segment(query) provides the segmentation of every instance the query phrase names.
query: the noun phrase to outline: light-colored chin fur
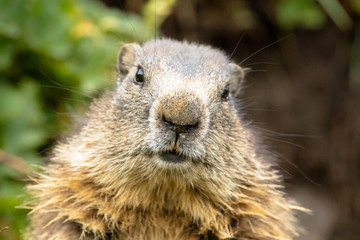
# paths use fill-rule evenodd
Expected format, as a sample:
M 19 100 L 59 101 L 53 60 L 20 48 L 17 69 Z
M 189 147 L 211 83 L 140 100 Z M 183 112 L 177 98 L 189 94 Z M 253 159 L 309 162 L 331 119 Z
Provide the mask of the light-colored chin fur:
M 242 135 L 249 141 L 240 142 L 230 138 L 228 143 L 220 143 L 231 150 L 229 158 L 234 159 L 238 158 L 239 162 L 227 162 L 223 159 L 216 160 L 218 165 L 205 167 L 202 162 L 186 162 L 179 166 L 166 164 L 156 156 L 138 155 L 136 151 L 121 155 L 121 143 L 118 147 L 120 155 L 108 154 L 112 143 L 106 143 L 102 131 L 87 131 L 87 128 L 100 128 L 106 125 L 107 119 L 103 120 L 101 116 L 113 117 L 114 106 L 107 104 L 112 101 L 100 100 L 94 106 L 100 114 L 91 117 L 96 120 L 87 124 L 82 133 L 82 145 L 77 144 L 76 135 L 68 143 L 59 145 L 55 152 L 54 165 L 50 165 L 46 174 L 39 177 L 37 184 L 30 188 L 38 196 L 37 205 L 32 209 L 33 227 L 46 228 L 60 221 L 80 223 L 83 240 L 91 233 L 98 238 L 105 238 L 106 233 L 112 230 L 116 239 L 199 239 L 200 235 L 212 231 L 220 240 L 229 238 L 266 240 L 271 239 L 290 239 L 297 234 L 292 209 L 301 209 L 295 204 L 285 198 L 277 185 L 280 181 L 278 174 L 264 162 L 260 163 L 261 159 L 253 150 L 251 133 L 237 126 Z M 216 152 L 219 144 L 208 143 L 210 153 L 204 157 L 210 157 L 212 152 Z M 48 213 L 52 213 L 52 219 L 42 220 Z M 50 235 L 37 239 L 52 239 Z M 135 138 L 144 133 L 133 133 Z M 99 119 L 104 121 L 102 125 L 98 125 Z M 87 134 L 90 132 L 95 132 L 99 135 Z M 208 140 L 219 142 L 216 138 Z M 69 152 L 73 158 L 69 159 Z M 107 114 L 101 115 L 104 110 Z

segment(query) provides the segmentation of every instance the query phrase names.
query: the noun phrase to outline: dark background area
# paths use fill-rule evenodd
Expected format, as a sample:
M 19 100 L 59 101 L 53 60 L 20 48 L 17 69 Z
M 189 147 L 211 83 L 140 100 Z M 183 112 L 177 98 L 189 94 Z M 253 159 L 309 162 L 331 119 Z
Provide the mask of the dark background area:
M 25 217 L 26 211 L 16 212 L 9 210 L 22 202 L 11 196 L 24 192 L 23 185 L 29 162 L 39 164 L 50 150 L 71 118 L 84 111 L 87 102 L 105 88 L 113 83 L 114 70 L 94 69 L 100 58 L 105 64 L 113 66 L 118 48 L 123 42 L 142 41 L 160 35 L 155 29 L 159 28 L 163 36 L 208 44 L 220 48 L 231 56 L 233 60 L 249 70 L 241 98 L 245 106 L 246 116 L 263 134 L 279 159 L 280 169 L 286 180 L 286 186 L 291 196 L 313 211 L 312 215 L 300 214 L 301 223 L 307 231 L 298 239 L 315 240 L 351 240 L 360 239 L 360 15 L 360 0 L 335 1 L 289 0 L 274 1 L 232 0 L 225 1 L 215 0 L 150 1 L 138 0 L 102 0 L 111 10 L 97 6 L 81 15 L 74 4 L 69 1 L 56 1 L 72 19 L 77 15 L 78 21 L 68 23 L 69 28 L 74 25 L 80 40 L 69 39 L 68 46 L 75 46 L 66 56 L 56 51 L 65 40 L 56 45 L 50 37 L 49 46 L 57 46 L 56 50 L 37 48 L 32 39 L 27 40 L 22 34 L 14 35 L 14 31 L 0 30 L 0 46 L 4 49 L 14 49 L 12 63 L 3 65 L 0 57 L 0 132 L 0 181 L 0 239 L 18 239 L 22 228 L 26 225 Z M 34 109 L 41 109 L 36 122 L 26 125 L 42 134 L 38 144 L 31 147 L 17 149 L 9 147 L 6 143 L 19 142 L 18 138 L 12 137 L 19 129 L 10 118 L 1 117 L 10 111 L 3 106 L 13 105 L 24 92 L 34 96 Z M 120 11 L 130 15 L 116 15 L 103 26 L 103 16 L 109 16 L 109 11 Z M 98 26 L 102 35 L 113 40 L 99 40 L 98 35 L 86 35 L 93 32 L 94 26 Z M 23 75 L 34 80 L 30 81 L 19 80 Z M 19 95 L 13 98 L 8 93 L 17 91 Z M 39 39 L 39 45 L 44 45 L 46 37 Z M 0 18 L 3 30 L 5 20 Z M 54 35 L 55 29 L 46 30 Z M 4 48 L 10 42 L 14 43 L 10 47 Z M 98 49 L 97 55 L 90 49 Z M 13 114 L 14 119 L 23 118 Z M 116 22 L 115 18 L 126 20 Z M 163 5 L 171 11 L 163 10 Z M 35 27 L 28 28 L 35 31 Z

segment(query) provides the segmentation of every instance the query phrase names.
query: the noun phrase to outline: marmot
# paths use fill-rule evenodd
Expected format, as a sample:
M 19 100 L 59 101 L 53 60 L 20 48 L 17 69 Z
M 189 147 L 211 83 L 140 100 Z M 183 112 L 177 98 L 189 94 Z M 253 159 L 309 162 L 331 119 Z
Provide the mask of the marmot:
M 221 51 L 208 46 L 166 39 L 157 39 L 145 43 L 141 46 L 137 44 L 126 44 L 121 48 L 118 58 L 118 77 L 115 89 L 93 102 L 87 120 L 78 133 L 58 144 L 50 163 L 30 189 L 33 199 L 31 216 L 31 225 L 28 234 L 29 239 L 61 240 L 66 239 L 152 239 L 156 240 L 173 239 L 237 239 L 246 240 L 293 239 L 298 233 L 294 210 L 301 209 L 295 202 L 286 198 L 282 188 L 281 176 L 273 167 L 272 159 L 250 125 L 242 117 L 234 97 L 244 77 L 244 69 L 234 63 Z

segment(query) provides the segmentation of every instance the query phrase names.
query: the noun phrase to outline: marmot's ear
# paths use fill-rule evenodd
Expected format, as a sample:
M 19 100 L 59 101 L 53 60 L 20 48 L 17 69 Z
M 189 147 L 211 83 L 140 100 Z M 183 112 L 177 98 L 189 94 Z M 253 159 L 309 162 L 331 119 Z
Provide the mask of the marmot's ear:
M 140 52 L 141 48 L 138 44 L 133 43 L 129 44 L 124 44 L 120 50 L 118 56 L 117 68 L 120 75 L 127 75 L 130 69 L 135 66 L 137 65 L 137 60 L 139 57 Z
M 242 88 L 242 84 L 243 84 L 246 73 L 246 72 L 250 70 L 249 68 L 243 68 L 238 65 L 234 63 L 230 63 L 229 65 L 231 69 L 230 89 L 231 93 L 235 96 L 237 96 L 240 92 Z

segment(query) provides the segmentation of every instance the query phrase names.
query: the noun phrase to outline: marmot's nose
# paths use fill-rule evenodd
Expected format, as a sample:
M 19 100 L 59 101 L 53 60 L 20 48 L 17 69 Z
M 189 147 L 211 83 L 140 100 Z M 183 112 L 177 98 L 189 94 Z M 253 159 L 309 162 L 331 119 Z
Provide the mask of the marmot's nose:
M 162 106 L 162 120 L 165 126 L 171 130 L 179 134 L 186 133 L 195 130 L 198 126 L 200 122 L 201 115 L 202 110 L 200 100 L 194 96 L 190 96 L 186 94 L 181 94 L 167 97 Z

